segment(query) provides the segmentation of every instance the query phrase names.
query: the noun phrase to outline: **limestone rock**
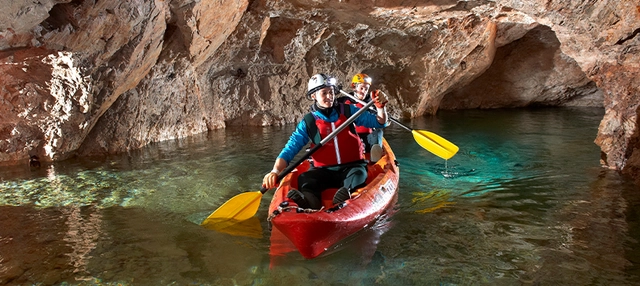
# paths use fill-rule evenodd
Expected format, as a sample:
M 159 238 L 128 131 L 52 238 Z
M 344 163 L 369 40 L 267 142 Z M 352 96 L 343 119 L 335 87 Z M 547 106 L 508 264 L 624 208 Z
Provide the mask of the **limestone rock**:
M 602 164 L 610 168 L 620 170 L 627 168 L 626 173 L 632 174 L 640 185 L 640 174 L 630 170 L 640 170 L 640 164 L 636 158 L 639 138 L 638 115 L 640 108 L 640 91 L 637 84 L 640 73 L 640 5 L 633 1 L 602 1 L 594 2 L 574 0 L 556 0 L 543 3 L 539 1 L 500 1 L 496 3 L 516 9 L 530 15 L 542 24 L 551 27 L 561 44 L 561 50 L 567 57 L 572 58 L 604 94 L 604 105 L 606 112 L 599 128 L 598 135 L 595 141 L 602 149 Z
M 52 0 L 48 1 L 45 0 L 41 1 L 3 1 L 0 11 L 0 50 L 5 50 L 11 48 L 28 46 L 32 44 L 33 35 L 29 32 L 36 26 L 49 17 L 49 11 L 58 3 L 67 3 L 72 0 Z
M 125 150 L 137 149 L 153 142 L 186 137 L 211 130 L 225 127 L 225 110 L 209 90 L 208 66 L 212 64 L 202 65 L 210 60 L 228 35 L 234 30 L 248 4 L 248 1 L 229 1 L 221 2 L 199 1 L 176 1 L 168 5 L 170 17 L 167 19 L 166 28 L 163 35 L 157 34 L 157 40 L 163 43 L 158 48 L 159 52 L 151 69 L 143 74 L 138 84 L 118 94 L 118 98 L 102 117 L 78 151 L 82 155 L 90 155 L 121 152 Z
M 82 137 L 64 135 L 69 134 L 81 134 L 89 131 L 87 119 L 92 110 L 93 96 L 90 86 L 91 80 L 83 74 L 78 59 L 69 52 L 57 52 L 44 49 L 21 49 L 0 53 L 0 80 L 3 84 L 0 94 L 3 99 L 0 103 L 0 128 L 2 132 L 0 138 L 0 161 L 9 161 L 17 157 L 23 157 L 37 154 L 39 157 L 54 158 L 58 152 L 77 149 L 82 142 Z
M 151 142 L 184 137 L 214 129 L 238 125 L 264 125 L 292 123 L 299 120 L 311 103 L 305 96 L 307 79 L 313 74 L 325 71 L 346 84 L 354 73 L 365 72 L 374 78 L 374 87 L 388 92 L 393 116 L 413 117 L 436 113 L 438 109 L 516 107 L 536 105 L 604 106 L 606 110 L 596 142 L 603 149 L 602 164 L 614 169 L 639 170 L 638 156 L 638 97 L 640 6 L 632 1 L 531 0 L 463 1 L 444 1 L 426 4 L 418 1 L 244 0 L 223 1 L 159 0 L 109 1 L 10 1 L 0 13 L 0 77 L 3 83 L 0 96 L 0 146 L 2 163 L 26 160 L 32 153 L 45 160 L 60 160 L 76 154 L 97 154 L 119 152 L 141 147 Z
M 461 87 L 444 96 L 440 104 L 440 109 L 481 108 L 501 108 L 535 106 L 603 106 L 603 93 L 588 79 L 575 61 L 565 56 L 560 50 L 560 43 L 548 26 L 539 26 L 527 32 L 522 38 L 498 49 L 494 60 L 490 68 L 469 84 Z

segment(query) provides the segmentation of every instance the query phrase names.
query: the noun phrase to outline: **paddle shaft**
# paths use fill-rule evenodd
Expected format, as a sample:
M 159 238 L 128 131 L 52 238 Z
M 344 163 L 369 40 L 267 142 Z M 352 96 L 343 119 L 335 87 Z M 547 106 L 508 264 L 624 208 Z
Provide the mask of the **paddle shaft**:
M 305 160 L 306 160 L 314 153 L 329 141 L 333 139 L 337 134 L 346 128 L 356 120 L 360 115 L 368 110 L 374 103 L 374 101 L 365 104 L 365 106 L 359 110 L 340 125 L 337 129 L 332 132 L 319 143 L 312 148 L 307 152 L 298 160 L 291 164 L 280 173 L 277 178 L 277 182 L 279 182 Z M 260 192 L 263 194 L 270 189 L 261 186 Z
M 456 154 L 459 148 L 454 144 L 434 133 L 422 130 L 415 130 L 400 123 L 397 119 L 389 117 L 391 121 L 392 121 L 412 133 L 417 143 L 424 148 L 434 154 L 446 160 L 447 160 Z M 359 103 L 364 104 L 365 102 L 359 99 L 352 95 L 340 90 L 341 93 L 345 95 L 349 98 Z
M 346 92 L 342 90 L 340 90 L 340 92 L 351 99 L 356 101 L 361 104 L 365 104 L 367 103 Z M 405 129 L 409 131 L 413 131 L 413 129 L 403 124 L 396 119 L 391 117 L 388 117 L 390 120 L 391 121 L 399 125 Z M 373 100 L 372 101 L 373 103 Z

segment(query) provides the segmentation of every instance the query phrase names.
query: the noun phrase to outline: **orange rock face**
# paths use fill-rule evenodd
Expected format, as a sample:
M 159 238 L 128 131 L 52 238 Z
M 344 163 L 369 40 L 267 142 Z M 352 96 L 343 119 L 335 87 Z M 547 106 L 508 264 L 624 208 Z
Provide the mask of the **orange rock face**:
M 603 106 L 606 110 L 596 142 L 603 150 L 602 165 L 634 174 L 640 169 L 638 149 L 638 95 L 640 10 L 634 1 L 592 1 L 562 0 L 544 1 L 445 2 L 424 5 L 422 1 L 223 1 L 155 0 L 117 1 L 24 1 L 13 1 L 0 12 L 0 120 L 0 161 L 6 164 L 25 160 L 36 154 L 44 161 L 64 159 L 74 154 L 94 154 L 120 152 L 141 147 L 151 142 L 184 137 L 231 125 L 270 125 L 296 122 L 312 103 L 304 97 L 308 76 L 320 72 L 331 73 L 346 84 L 354 73 L 365 72 L 372 76 L 376 87 L 388 91 L 394 116 L 412 117 L 435 113 L 439 109 L 515 107 L 533 105 Z

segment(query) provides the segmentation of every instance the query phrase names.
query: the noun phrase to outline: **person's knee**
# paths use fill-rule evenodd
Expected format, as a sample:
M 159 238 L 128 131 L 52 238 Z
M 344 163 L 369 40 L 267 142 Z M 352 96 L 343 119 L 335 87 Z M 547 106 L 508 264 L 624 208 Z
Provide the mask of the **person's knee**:
M 301 174 L 298 177 L 298 182 L 306 182 L 311 178 L 313 177 L 308 176 L 308 175 L 306 172 Z
M 311 186 L 317 185 L 316 179 L 312 176 L 308 176 L 305 172 L 298 177 L 298 185 L 299 189 L 303 189 L 304 188 L 309 189 L 313 189 Z
M 351 171 L 352 174 L 359 176 L 366 175 L 367 173 L 367 171 L 365 167 L 360 166 L 358 167 L 354 167 Z

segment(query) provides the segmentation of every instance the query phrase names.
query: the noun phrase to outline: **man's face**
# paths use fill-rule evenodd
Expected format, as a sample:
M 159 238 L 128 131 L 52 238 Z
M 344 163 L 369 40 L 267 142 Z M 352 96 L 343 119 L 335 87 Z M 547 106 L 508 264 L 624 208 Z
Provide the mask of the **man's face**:
M 312 96 L 317 102 L 319 106 L 323 108 L 327 108 L 332 107 L 334 102 L 335 96 L 334 91 L 332 87 L 326 87 L 324 88 L 319 90 L 315 92 Z
M 366 95 L 369 90 L 370 86 L 370 84 L 366 83 L 360 83 L 355 85 L 355 93 L 357 97 L 358 98 L 362 100 L 364 99 Z

